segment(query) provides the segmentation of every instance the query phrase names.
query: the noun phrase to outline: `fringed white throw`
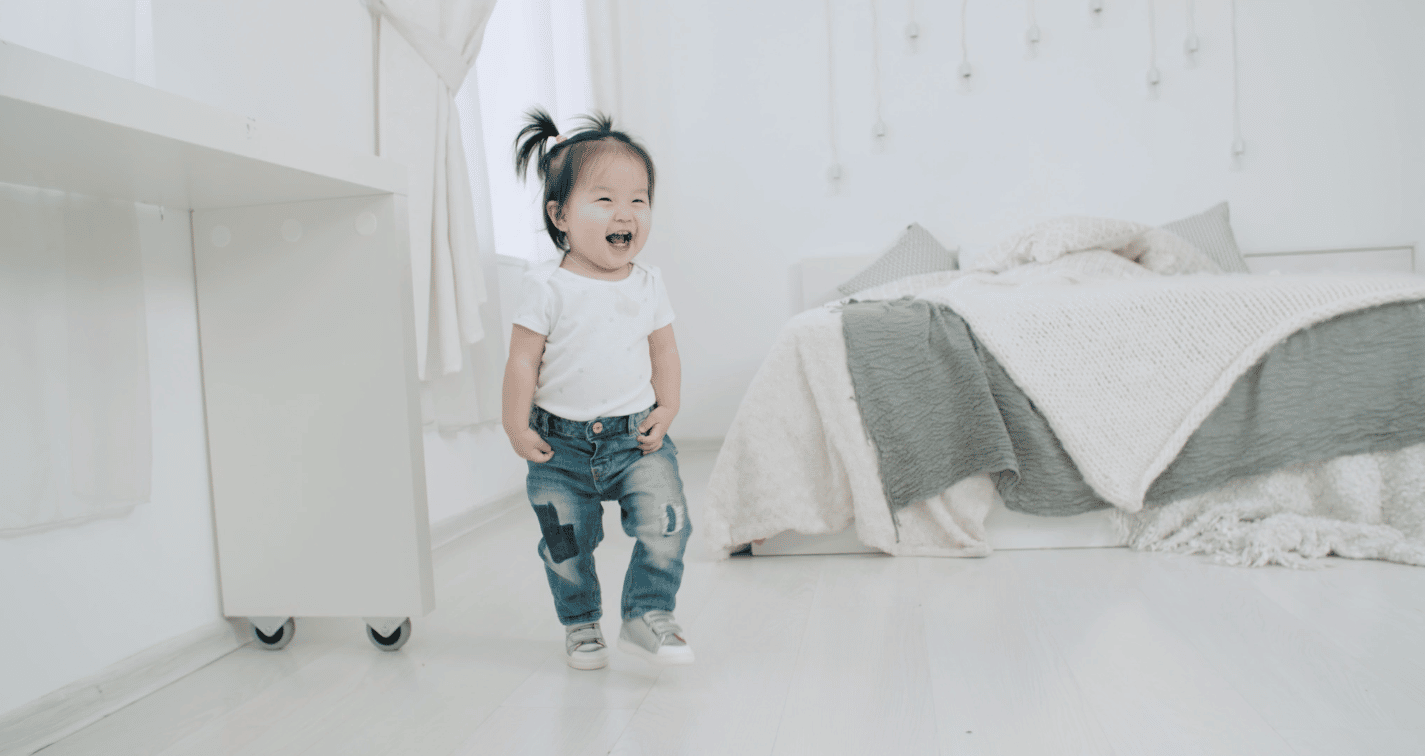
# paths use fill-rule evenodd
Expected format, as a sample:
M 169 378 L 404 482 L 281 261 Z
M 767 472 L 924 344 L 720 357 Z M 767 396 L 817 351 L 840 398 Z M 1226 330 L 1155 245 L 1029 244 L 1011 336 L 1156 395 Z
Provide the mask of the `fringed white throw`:
M 1330 555 L 1361 559 L 1378 559 L 1425 567 L 1425 445 L 1416 445 L 1398 451 L 1342 457 L 1322 463 L 1292 466 L 1267 475 L 1235 481 L 1210 492 L 1136 513 L 1114 512 L 1115 523 L 1134 549 L 1208 555 L 1223 563 L 1242 566 L 1279 565 L 1297 567 L 1318 565 L 1312 560 Z

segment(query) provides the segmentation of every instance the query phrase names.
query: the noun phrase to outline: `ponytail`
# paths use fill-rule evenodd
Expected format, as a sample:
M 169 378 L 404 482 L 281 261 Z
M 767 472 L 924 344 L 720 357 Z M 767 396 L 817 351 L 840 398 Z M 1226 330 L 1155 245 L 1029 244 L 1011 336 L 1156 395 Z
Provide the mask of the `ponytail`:
M 515 167 L 517 175 L 522 181 L 526 180 L 528 168 L 531 159 L 537 151 L 536 167 L 537 174 L 541 181 L 545 180 L 548 166 L 547 158 L 552 156 L 552 152 L 547 147 L 547 139 L 559 136 L 559 130 L 549 113 L 542 108 L 535 107 L 525 113 L 529 122 L 517 135 L 515 141 Z

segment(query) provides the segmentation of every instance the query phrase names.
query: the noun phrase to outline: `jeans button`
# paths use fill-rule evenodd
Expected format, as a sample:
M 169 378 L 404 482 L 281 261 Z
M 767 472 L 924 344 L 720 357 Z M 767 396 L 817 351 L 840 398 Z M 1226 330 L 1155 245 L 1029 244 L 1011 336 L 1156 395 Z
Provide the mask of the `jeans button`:
M 595 422 L 592 428 L 593 432 L 597 434 L 602 432 L 603 428 L 602 424 L 599 422 Z

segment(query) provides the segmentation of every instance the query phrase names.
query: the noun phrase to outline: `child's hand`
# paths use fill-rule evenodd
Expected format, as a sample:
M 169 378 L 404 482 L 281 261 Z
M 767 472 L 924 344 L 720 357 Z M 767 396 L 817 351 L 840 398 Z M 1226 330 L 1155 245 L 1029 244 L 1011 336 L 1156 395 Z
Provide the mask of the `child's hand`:
M 509 435 L 510 441 L 517 454 L 522 458 L 535 463 L 543 463 L 548 461 L 553 457 L 552 447 L 533 429 L 527 427 Z
M 644 455 L 657 451 L 661 448 L 663 440 L 671 420 L 670 413 L 661 407 L 653 410 L 649 415 L 639 426 L 639 446 Z

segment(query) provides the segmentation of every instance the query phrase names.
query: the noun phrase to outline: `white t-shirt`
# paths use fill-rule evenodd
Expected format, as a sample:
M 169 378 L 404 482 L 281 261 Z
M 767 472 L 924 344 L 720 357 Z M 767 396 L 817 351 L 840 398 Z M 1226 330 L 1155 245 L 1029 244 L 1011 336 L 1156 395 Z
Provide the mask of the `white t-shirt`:
M 558 417 L 584 422 L 598 418 L 629 415 L 646 409 L 655 403 L 648 336 L 675 320 L 659 269 L 634 263 L 632 272 L 622 281 L 607 281 L 585 277 L 560 268 L 556 261 L 534 267 L 526 272 L 513 323 L 547 337 L 533 403 Z

